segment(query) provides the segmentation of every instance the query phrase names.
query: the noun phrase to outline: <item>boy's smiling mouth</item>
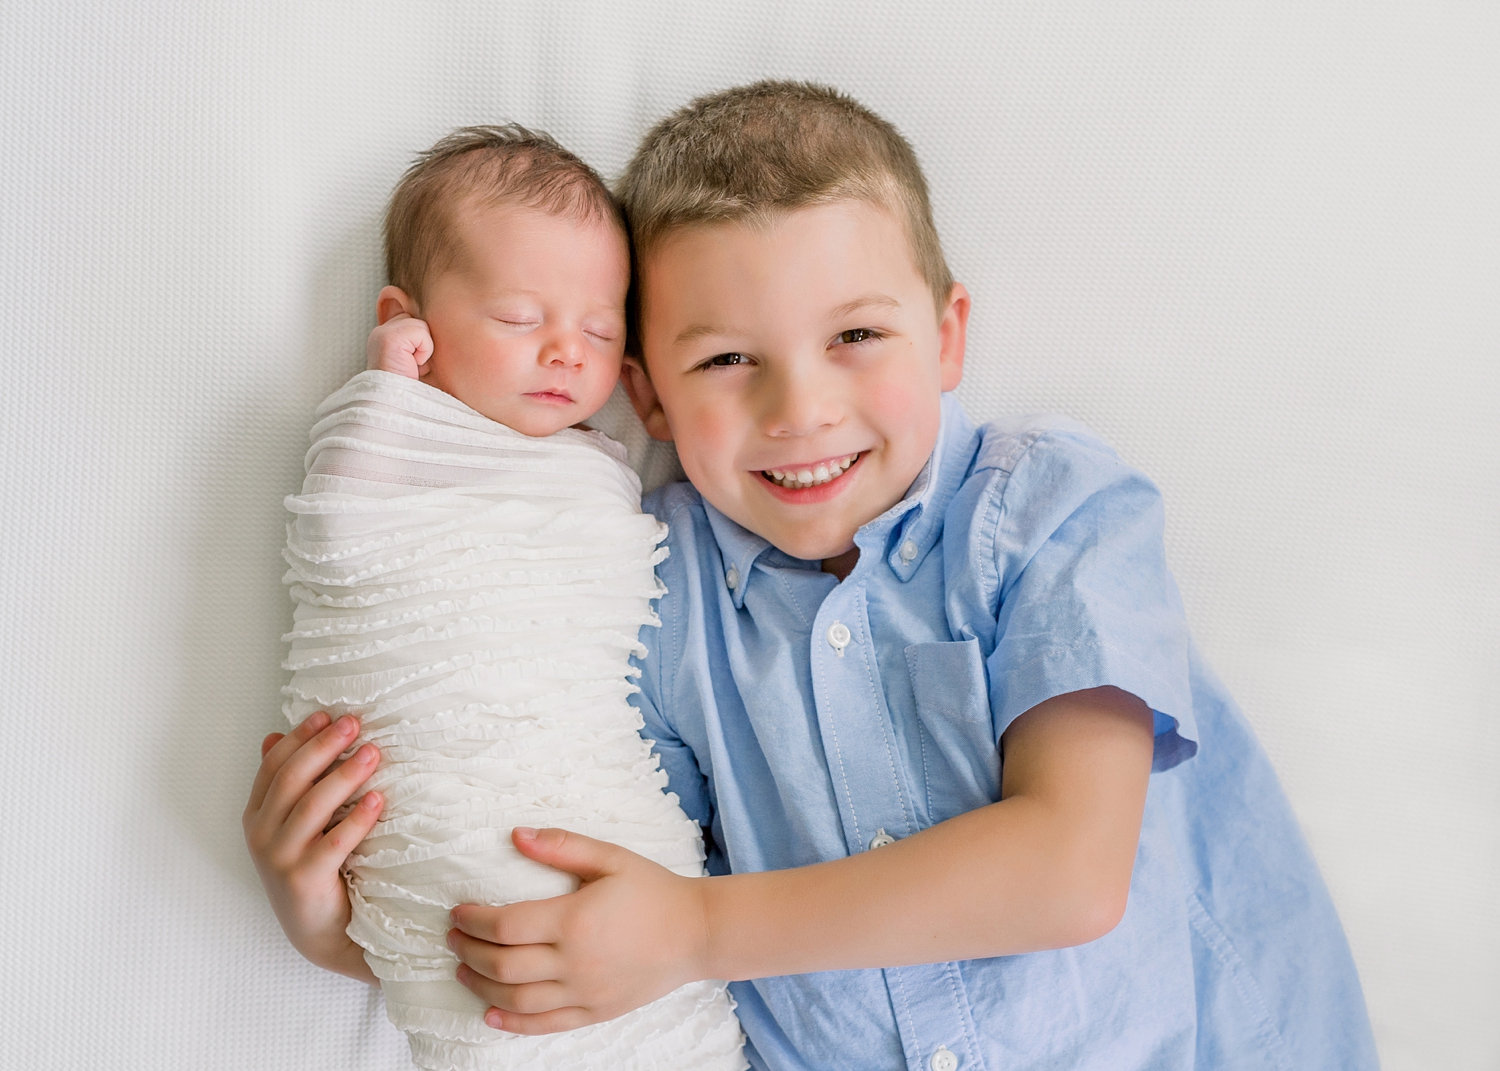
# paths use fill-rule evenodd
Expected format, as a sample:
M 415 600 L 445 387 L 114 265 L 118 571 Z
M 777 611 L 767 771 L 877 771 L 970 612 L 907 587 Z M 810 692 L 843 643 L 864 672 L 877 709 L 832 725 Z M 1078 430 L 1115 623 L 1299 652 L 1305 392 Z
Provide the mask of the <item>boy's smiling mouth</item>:
M 761 474 L 765 479 L 779 487 L 790 490 L 800 490 L 829 483 L 844 474 L 860 457 L 859 452 L 802 466 L 762 470 Z

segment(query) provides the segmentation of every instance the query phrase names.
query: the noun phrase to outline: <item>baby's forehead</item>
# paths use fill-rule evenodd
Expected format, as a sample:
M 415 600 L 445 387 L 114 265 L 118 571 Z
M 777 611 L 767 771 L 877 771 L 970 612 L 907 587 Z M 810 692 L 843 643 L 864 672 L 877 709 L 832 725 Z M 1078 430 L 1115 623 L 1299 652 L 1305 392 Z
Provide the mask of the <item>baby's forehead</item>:
M 613 250 L 628 261 L 629 235 L 620 222 L 601 213 L 531 205 L 513 198 L 485 200 L 472 195 L 453 207 L 444 227 L 444 241 L 448 254 L 440 268 L 460 271 L 471 266 L 477 254 L 524 263 L 546 263 L 569 262 L 578 255 L 576 249 L 560 248 L 555 240 L 558 226 L 579 234 L 587 232 L 604 237 Z
M 562 207 L 539 203 L 514 196 L 486 196 L 480 191 L 467 191 L 455 199 L 446 222 L 455 239 L 470 237 L 482 230 L 489 229 L 500 231 L 523 232 L 529 220 L 542 220 L 581 230 L 600 230 L 616 235 L 622 244 L 629 244 L 629 234 L 622 222 L 588 204 Z

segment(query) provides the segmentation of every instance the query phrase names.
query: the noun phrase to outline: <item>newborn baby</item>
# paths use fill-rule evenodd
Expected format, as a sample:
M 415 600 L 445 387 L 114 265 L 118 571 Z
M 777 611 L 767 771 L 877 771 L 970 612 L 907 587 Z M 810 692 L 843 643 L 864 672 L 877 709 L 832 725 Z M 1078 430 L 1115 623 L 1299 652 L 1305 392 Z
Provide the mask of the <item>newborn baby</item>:
M 415 1062 L 422 1068 L 745 1068 L 739 1028 L 723 985 L 696 982 L 612 1021 L 536 1038 L 505 1034 L 484 1025 L 485 1003 L 455 980 L 456 960 L 445 944 L 451 908 L 460 903 L 498 904 L 568 893 L 575 879 L 521 857 L 511 843 L 513 826 L 556 826 L 620 844 L 684 875 L 702 874 L 701 834 L 671 796 L 630 703 L 629 660 L 659 590 L 654 573 L 663 527 L 639 509 L 640 486 L 618 443 L 577 425 L 602 407 L 617 380 L 623 353 L 628 254 L 619 214 L 595 173 L 546 137 L 511 127 L 459 130 L 419 159 L 397 188 L 385 229 L 391 284 L 380 293 L 369 368 L 319 407 L 302 495 L 289 496 L 288 579 L 295 604 L 285 711 L 294 723 L 316 710 L 356 713 L 383 760 L 368 785 L 387 800 L 380 822 L 348 861 L 352 937 L 381 983 L 391 1020 L 408 1033 Z

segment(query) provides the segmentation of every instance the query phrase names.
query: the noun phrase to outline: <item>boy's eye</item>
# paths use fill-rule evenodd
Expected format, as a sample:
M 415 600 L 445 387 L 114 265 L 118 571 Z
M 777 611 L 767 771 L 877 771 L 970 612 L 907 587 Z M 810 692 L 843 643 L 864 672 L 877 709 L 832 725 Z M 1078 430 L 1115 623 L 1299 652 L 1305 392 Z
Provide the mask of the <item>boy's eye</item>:
M 715 355 L 702 362 L 701 367 L 731 367 L 748 363 L 748 357 L 741 353 L 732 352 Z
M 843 344 L 855 344 L 875 339 L 879 337 L 877 332 L 871 329 L 859 328 L 844 331 L 839 334 L 838 341 Z

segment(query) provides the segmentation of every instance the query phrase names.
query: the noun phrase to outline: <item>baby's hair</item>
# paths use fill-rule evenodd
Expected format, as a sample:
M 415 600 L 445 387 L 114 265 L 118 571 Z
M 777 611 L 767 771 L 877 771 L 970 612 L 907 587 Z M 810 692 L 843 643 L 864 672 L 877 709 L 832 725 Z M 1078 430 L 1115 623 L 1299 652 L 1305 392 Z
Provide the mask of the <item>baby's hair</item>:
M 388 282 L 408 292 L 420 305 L 424 283 L 452 265 L 461 246 L 452 233 L 460 209 L 516 204 L 562 216 L 613 223 L 625 231 L 621 212 L 607 185 L 593 169 L 546 134 L 512 123 L 463 127 L 452 132 L 417 157 L 399 181 L 393 193 L 384 224 L 385 257 Z
M 946 305 L 953 283 L 932 217 L 926 182 L 913 149 L 893 125 L 843 93 L 821 85 L 788 81 L 764 81 L 700 97 L 660 122 L 647 134 L 617 187 L 630 227 L 637 257 L 644 257 L 672 231 L 689 226 L 726 222 L 762 224 L 785 212 L 847 199 L 863 201 L 890 210 L 905 226 L 917 270 L 930 287 L 938 310 Z

